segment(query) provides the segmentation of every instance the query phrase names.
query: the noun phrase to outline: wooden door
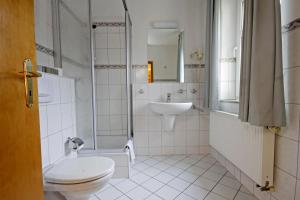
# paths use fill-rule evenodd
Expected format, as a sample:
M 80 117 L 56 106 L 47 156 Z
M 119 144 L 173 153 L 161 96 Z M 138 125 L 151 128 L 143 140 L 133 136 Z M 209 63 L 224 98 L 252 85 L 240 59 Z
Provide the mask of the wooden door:
M 19 72 L 23 71 L 23 62 L 25 58 L 30 58 L 35 66 L 35 48 L 34 25 L 34 4 L 33 0 L 0 0 L 0 199 L 7 200 L 39 200 L 43 199 L 43 192 L 41 158 L 38 109 L 37 88 L 37 82 L 35 78 L 34 83 L 34 104 L 32 108 L 26 107 L 24 80 Z

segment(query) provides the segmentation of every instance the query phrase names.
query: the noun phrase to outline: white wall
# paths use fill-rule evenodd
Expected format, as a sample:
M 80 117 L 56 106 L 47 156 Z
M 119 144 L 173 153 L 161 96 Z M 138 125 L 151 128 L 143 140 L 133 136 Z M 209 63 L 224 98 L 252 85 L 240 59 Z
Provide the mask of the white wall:
M 157 21 L 174 21 L 178 23 L 180 29 L 184 29 L 184 37 L 185 59 L 186 64 L 196 62 L 190 59 L 190 54 L 197 49 L 204 49 L 205 45 L 205 32 L 206 0 L 127 0 L 128 7 L 133 24 L 132 30 L 133 42 L 133 64 L 147 64 L 147 42 L 148 30 L 151 29 L 151 23 Z
M 154 100 L 158 100 L 165 97 L 167 93 L 172 93 L 172 99 L 193 101 L 196 105 L 201 106 L 203 99 L 203 89 L 205 85 L 204 74 L 204 69 L 196 68 L 185 68 L 185 77 L 186 83 L 182 84 L 176 83 L 159 83 L 147 84 L 147 42 L 148 30 L 151 29 L 151 23 L 157 21 L 175 21 L 179 24 L 179 29 L 183 29 L 185 33 L 184 36 L 185 60 L 186 64 L 198 63 L 190 58 L 190 54 L 199 48 L 203 49 L 205 45 L 205 31 L 206 1 L 202 0 L 137 0 L 127 0 L 128 6 L 133 25 L 132 29 L 133 49 L 133 64 L 138 64 L 143 66 L 134 68 L 133 74 L 134 80 L 134 88 L 133 92 L 134 106 L 134 140 L 137 154 L 148 154 L 152 155 L 169 154 L 190 154 L 205 153 L 209 151 L 208 142 L 208 117 L 207 113 L 203 113 L 193 110 L 179 116 L 176 121 L 175 131 L 167 132 L 162 129 L 162 124 L 161 117 L 149 110 L 148 103 Z M 178 89 L 184 89 L 183 95 L 178 93 Z M 190 93 L 194 89 L 198 91 L 194 94 Z M 143 94 L 138 93 L 142 88 Z
M 283 33 L 283 61 L 284 83 L 285 96 L 286 106 L 287 126 L 282 130 L 280 134 L 276 135 L 275 148 L 275 170 L 274 174 L 275 180 L 275 192 L 261 192 L 256 188 L 255 183 L 235 166 L 233 165 L 221 155 L 213 152 L 218 159 L 225 165 L 248 190 L 252 192 L 261 200 L 300 200 L 300 130 L 300 62 L 300 28 Z M 282 0 L 282 25 L 285 25 L 296 19 L 300 18 L 300 1 L 296 0 Z
M 43 168 L 60 160 L 69 155 L 67 150 L 64 145 L 67 138 L 76 136 L 75 107 L 75 91 L 74 80 L 56 75 L 46 74 L 43 73 L 43 77 L 46 77 L 51 80 L 53 88 L 53 101 L 48 103 L 39 103 L 40 127 L 42 157 L 42 164 Z M 35 0 L 35 29 L 36 43 L 44 46 L 50 49 L 53 49 L 52 23 L 51 6 L 51 0 Z M 53 56 L 47 54 L 39 51 L 37 51 L 37 65 L 40 65 L 50 67 L 54 67 Z M 39 87 L 41 87 L 41 77 L 39 80 Z
M 39 103 L 40 126 L 42 157 L 42 164 L 43 168 L 58 161 L 62 159 L 66 156 L 70 156 L 69 148 L 65 148 L 65 143 L 68 137 L 76 137 L 75 107 L 75 95 L 74 80 L 67 78 L 61 77 L 54 75 L 44 74 L 42 75 L 52 80 L 53 86 L 53 101 L 48 103 Z M 41 87 L 41 81 L 39 81 L 39 87 Z

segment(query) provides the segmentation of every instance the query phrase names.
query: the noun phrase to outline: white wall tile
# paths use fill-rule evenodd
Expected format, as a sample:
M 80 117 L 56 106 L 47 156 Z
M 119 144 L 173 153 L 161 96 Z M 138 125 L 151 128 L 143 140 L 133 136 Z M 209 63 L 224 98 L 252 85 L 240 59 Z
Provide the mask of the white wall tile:
M 110 85 L 109 88 L 109 98 L 112 99 L 122 99 L 122 86 L 120 85 Z
M 60 78 L 59 80 L 60 85 L 60 89 L 61 103 L 68 103 L 72 102 L 73 93 L 74 88 L 72 88 L 72 84 L 73 80 L 65 78 Z
M 143 116 L 137 116 L 139 117 L 134 117 L 134 130 L 137 131 L 147 131 L 148 128 L 147 123 L 147 117 Z
M 299 80 L 300 74 L 300 67 L 296 67 L 298 68 L 293 68 L 288 70 L 284 70 L 284 83 L 285 99 L 286 103 L 291 103 L 300 104 L 300 91 L 298 87 L 300 84 L 300 78 Z
M 162 132 L 162 146 L 167 147 L 172 147 L 174 146 L 175 138 L 174 132 Z
M 272 194 L 276 199 L 292 200 L 294 199 L 295 195 L 296 178 L 289 175 L 283 171 L 277 168 L 275 168 L 275 178 L 274 182 L 276 190 Z
M 72 126 L 73 124 L 73 117 L 72 108 L 72 104 L 61 104 L 61 119 L 62 129 L 68 128 Z
M 286 118 L 287 124 L 285 128 L 284 126 L 279 134 L 280 135 L 298 141 L 299 137 L 299 131 L 300 113 L 300 107 L 299 105 L 291 104 L 286 104 L 285 109 L 286 107 Z
M 61 114 L 60 110 L 61 108 L 59 104 L 55 104 L 57 105 L 48 105 L 47 108 L 47 115 L 48 133 L 49 135 L 53 134 L 61 130 L 61 122 L 62 124 L 61 118 Z
M 96 82 L 97 84 L 108 85 L 109 81 L 109 73 L 108 69 L 97 69 L 96 72 Z
M 200 144 L 200 138 L 199 131 L 187 131 L 186 136 L 187 134 L 187 146 L 193 146 L 191 147 L 199 146 Z
M 109 99 L 109 94 L 110 96 L 109 91 L 109 85 L 97 85 L 96 89 L 97 89 L 96 93 L 97 97 L 98 100 Z
M 41 147 L 42 163 L 42 167 L 46 167 L 50 163 L 49 152 L 48 139 L 46 138 L 47 139 L 42 139 L 41 142 Z
M 161 132 L 149 132 L 149 147 L 161 147 L 162 145 L 162 136 Z
M 108 49 L 108 60 L 109 64 L 113 65 L 117 65 L 121 64 L 121 50 L 119 49 Z
M 298 18 L 300 18 L 299 10 L 300 8 L 300 2 L 297 0 L 283 0 L 282 2 L 281 0 L 282 10 L 282 24 L 284 25 Z
M 98 33 L 100 34 L 95 34 L 95 48 L 100 49 L 107 49 L 108 47 L 108 34 L 106 33 Z
M 156 83 L 152 83 L 148 85 L 148 96 L 150 100 L 157 100 L 161 99 L 161 88 L 160 84 Z
M 148 120 L 148 130 L 151 131 L 161 131 L 162 129 L 162 121 L 160 116 L 152 117 L 149 116 L 147 120 Z
M 41 138 L 43 138 L 47 136 L 48 135 L 47 120 L 47 107 L 44 105 L 40 105 L 39 108 L 39 113 L 40 129 L 40 134 Z
M 110 107 L 109 102 L 111 101 L 107 100 L 98 100 L 97 103 L 97 114 L 100 115 L 109 115 L 109 111 Z
M 109 84 L 121 84 L 121 69 L 110 69 L 109 72 Z
M 290 139 L 289 139 L 279 136 L 276 137 L 275 152 L 275 165 L 277 166 L 281 169 L 285 171 L 294 176 L 296 176 L 297 170 L 297 162 L 298 148 L 298 144 L 297 142 Z
M 62 158 L 64 154 L 62 137 L 62 133 L 61 132 L 50 136 L 49 137 L 49 153 L 50 163 L 53 163 L 57 161 L 61 158 Z
M 282 37 L 283 41 L 283 66 L 284 68 L 288 68 L 298 66 L 300 66 L 300 60 L 299 56 L 298 56 L 300 52 L 300 48 L 298 44 L 300 43 L 300 29 L 295 29 L 294 31 L 283 33 Z M 287 1 L 289 0 L 285 0 Z
M 121 47 L 121 40 L 120 33 L 112 33 L 108 34 L 108 48 L 116 49 L 120 49 Z
M 110 118 L 110 129 L 113 130 L 122 130 L 122 116 L 120 115 L 115 115 L 117 116 L 111 115 Z

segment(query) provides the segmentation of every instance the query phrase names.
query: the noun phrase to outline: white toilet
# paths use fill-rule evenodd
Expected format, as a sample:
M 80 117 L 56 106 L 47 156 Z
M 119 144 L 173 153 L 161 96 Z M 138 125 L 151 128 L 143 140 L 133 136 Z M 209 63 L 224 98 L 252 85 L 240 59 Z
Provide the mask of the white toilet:
M 77 158 L 67 159 L 62 161 L 54 166 L 44 173 L 44 190 L 48 192 L 58 192 L 62 194 L 68 200 L 88 200 L 92 194 L 98 191 L 105 186 L 113 175 L 115 167 L 115 163 L 112 159 L 104 157 L 79 157 Z

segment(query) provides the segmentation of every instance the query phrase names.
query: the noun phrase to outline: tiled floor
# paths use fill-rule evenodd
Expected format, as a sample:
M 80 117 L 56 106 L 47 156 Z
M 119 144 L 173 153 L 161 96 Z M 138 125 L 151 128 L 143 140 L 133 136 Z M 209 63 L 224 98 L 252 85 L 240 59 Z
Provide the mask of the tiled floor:
M 112 179 L 108 185 L 96 194 L 94 196 L 91 200 L 140 200 L 144 199 L 151 200 L 173 200 L 171 199 L 181 200 L 257 200 L 254 196 L 249 193 L 233 176 L 210 155 L 193 155 L 189 156 L 149 156 L 137 157 L 136 162 L 133 167 L 132 171 L 132 175 L 130 179 Z

